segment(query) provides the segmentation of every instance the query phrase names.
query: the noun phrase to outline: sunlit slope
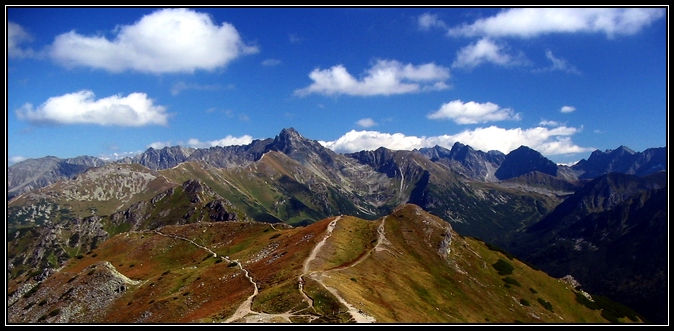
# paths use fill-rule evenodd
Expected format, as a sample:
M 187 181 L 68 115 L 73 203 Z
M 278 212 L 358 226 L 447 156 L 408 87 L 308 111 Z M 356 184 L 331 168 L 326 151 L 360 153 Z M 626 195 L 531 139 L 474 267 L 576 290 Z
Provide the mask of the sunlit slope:
M 405 205 L 386 217 L 373 221 L 343 215 L 324 219 L 305 227 L 237 221 L 164 226 L 155 230 L 137 231 L 118 234 L 88 253 L 70 261 L 65 267 L 37 282 L 33 279 L 14 280 L 9 284 L 8 318 L 11 323 L 241 323 L 249 322 L 318 323 L 606 323 L 600 311 L 587 308 L 576 300 L 578 293 L 570 286 L 486 246 L 483 242 L 459 236 L 448 224 L 413 205 Z
M 377 240 L 373 248 L 369 241 L 355 242 L 353 246 L 343 244 L 354 236 L 346 231 L 336 231 L 328 241 L 334 243 L 335 247 L 358 247 L 364 250 L 364 254 L 343 254 L 344 248 L 324 251 L 331 256 L 324 256 L 321 277 L 326 286 L 335 287 L 347 301 L 355 303 L 358 308 L 375 317 L 378 322 L 389 323 L 401 322 L 418 323 L 479 323 L 486 322 L 507 323 L 518 322 L 537 323 L 600 322 L 605 321 L 598 313 L 576 303 L 576 292 L 569 286 L 500 253 L 489 249 L 483 242 L 460 236 L 451 230 L 447 223 L 425 212 L 413 205 L 407 205 L 374 223 L 365 223 L 377 226 L 377 234 L 373 235 L 370 225 L 367 237 Z M 512 266 L 512 274 L 500 275 L 493 265 L 500 260 Z M 553 310 L 548 310 L 539 303 L 539 299 L 550 303 Z

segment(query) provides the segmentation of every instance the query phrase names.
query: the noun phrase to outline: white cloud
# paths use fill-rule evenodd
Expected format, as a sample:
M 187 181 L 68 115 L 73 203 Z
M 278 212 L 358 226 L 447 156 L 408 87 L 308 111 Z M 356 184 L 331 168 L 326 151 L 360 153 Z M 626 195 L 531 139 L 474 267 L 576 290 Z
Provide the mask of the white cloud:
M 457 141 L 483 151 L 496 150 L 506 154 L 523 145 L 535 149 L 545 156 L 586 152 L 595 150 L 595 148 L 586 148 L 575 145 L 571 140 L 571 136 L 578 133 L 580 129 L 562 126 L 551 129 L 543 127 L 507 129 L 491 126 L 490 127 L 467 130 L 454 135 L 446 135 L 426 137 L 408 136 L 401 133 L 392 134 L 373 131 L 350 131 L 334 141 L 320 141 L 322 145 L 339 153 L 348 153 L 366 150 L 374 150 L 380 147 L 384 147 L 395 150 L 410 150 L 439 145 L 449 149 Z
M 542 72 L 561 71 L 569 73 L 580 74 L 580 72 L 577 68 L 570 64 L 564 59 L 558 58 L 553 55 L 552 51 L 548 50 L 546 52 L 546 57 L 553 63 L 550 67 L 539 69 L 532 70 L 538 73 Z
M 610 39 L 616 35 L 628 35 L 636 33 L 656 20 L 664 16 L 667 11 L 663 8 L 515 8 L 502 11 L 494 16 L 477 20 L 471 24 L 465 24 L 449 29 L 448 34 L 452 36 L 477 36 L 530 38 L 545 34 L 556 33 L 605 33 Z
M 559 110 L 563 113 L 569 113 L 575 111 L 575 107 L 569 106 L 564 106 Z
M 449 69 L 444 67 L 429 63 L 416 66 L 411 64 L 404 65 L 394 60 L 379 60 L 367 72 L 363 78 L 359 80 L 349 74 L 344 66 L 336 65 L 329 69 L 315 69 L 308 76 L 315 82 L 306 88 L 296 90 L 295 95 L 304 96 L 314 93 L 326 95 L 338 95 L 342 94 L 360 96 L 385 95 L 411 93 L 432 90 L 441 90 L 450 87 L 443 82 L 450 77 Z
M 218 146 L 223 147 L 223 146 L 240 145 L 245 145 L 250 144 L 253 140 L 252 136 L 248 135 L 244 135 L 240 137 L 236 137 L 229 135 L 225 136 L 227 137 L 221 139 L 204 142 L 199 141 L 199 140 L 194 138 L 190 139 L 185 143 L 179 144 L 182 145 L 199 148 L 205 148 Z
M 169 147 L 173 146 L 172 142 L 170 141 L 159 141 L 151 143 L 146 147 L 156 149 L 158 150 L 161 149 L 165 147 Z
M 356 124 L 362 127 L 366 128 L 378 125 L 373 119 L 369 118 L 363 118 L 356 122 Z
M 130 152 L 115 152 L 108 154 L 99 154 L 97 157 L 102 160 L 107 161 L 116 161 L 122 159 L 126 157 L 133 157 L 144 152 L 139 150 L 140 151 Z M 163 148 L 165 146 L 163 146 L 159 148 Z
M 27 158 L 22 156 L 12 156 L 14 157 L 9 157 L 7 161 L 8 161 L 8 165 L 12 165 L 25 160 L 29 158 Z
M 6 37 L 7 45 L 6 43 L 8 57 L 15 57 L 19 58 L 30 57 L 34 56 L 35 54 L 33 50 L 29 48 L 21 48 L 21 44 L 32 41 L 32 36 L 27 32 L 23 28 L 23 27 L 16 23 L 9 21 L 7 23 L 7 33 Z
M 530 63 L 522 54 L 512 55 L 507 53 L 506 47 L 502 44 L 498 44 L 494 41 L 487 38 L 483 38 L 461 49 L 457 53 L 457 57 L 451 66 L 456 68 L 471 69 L 485 62 L 491 63 L 502 66 L 507 66 L 526 65 Z
M 117 34 L 112 41 L 100 36 L 84 36 L 72 31 L 57 36 L 51 47 L 50 54 L 54 59 L 66 66 L 86 66 L 116 72 L 131 70 L 149 73 L 173 73 L 184 72 L 191 73 L 197 70 L 212 70 L 226 66 L 230 62 L 241 55 L 255 53 L 259 50 L 254 46 L 249 46 L 243 43 L 235 27 L 228 23 L 223 23 L 219 26 L 215 25 L 210 15 L 183 8 L 161 9 L 143 17 L 133 25 L 122 26 L 115 29 Z
M 280 64 L 281 62 L 280 60 L 276 59 L 267 59 L 262 62 L 263 67 L 264 66 L 275 66 Z
M 245 145 L 250 144 L 253 140 L 252 136 L 248 135 L 244 135 L 240 137 L 235 137 L 231 135 L 227 135 L 225 138 L 203 142 L 195 138 L 191 138 L 186 141 L 179 141 L 174 144 L 172 141 L 159 141 L 151 143 L 146 147 L 151 147 L 155 149 L 161 149 L 165 147 L 176 146 L 190 147 L 199 148 L 207 148 L 219 146 L 222 147 L 226 146 L 239 145 Z
M 458 124 L 473 124 L 484 123 L 492 121 L 515 120 L 520 120 L 520 115 L 509 108 L 501 108 L 496 104 L 490 102 L 484 103 L 479 103 L 472 101 L 464 103 L 460 100 L 455 100 L 450 102 L 443 104 L 440 109 L 428 115 L 428 119 L 441 119 L 452 120 Z
M 16 113 L 19 119 L 24 120 L 38 124 L 42 123 L 61 124 L 92 124 L 125 126 L 166 125 L 169 117 L 163 106 L 155 105 L 153 100 L 148 98 L 145 93 L 132 93 L 125 97 L 116 95 L 96 100 L 94 93 L 89 90 L 81 90 L 81 91 L 50 98 L 36 109 L 29 103 L 23 105 Z
M 548 126 L 556 127 L 562 125 L 559 122 L 550 120 L 541 120 L 541 122 L 539 122 L 539 125 Z
M 432 28 L 443 28 L 443 29 L 447 28 L 447 25 L 441 20 L 437 20 L 437 15 L 428 13 L 424 13 L 418 17 L 418 23 L 419 29 L 424 30 L 429 30 Z
M 425 137 L 406 136 L 401 133 L 390 134 L 373 131 L 361 131 L 351 130 L 336 140 L 328 142 L 322 141 L 318 141 L 324 146 L 331 149 L 336 152 L 343 153 L 357 152 L 363 150 L 374 150 L 380 147 L 384 147 L 396 150 L 411 150 L 416 148 L 425 147 L 424 141 Z

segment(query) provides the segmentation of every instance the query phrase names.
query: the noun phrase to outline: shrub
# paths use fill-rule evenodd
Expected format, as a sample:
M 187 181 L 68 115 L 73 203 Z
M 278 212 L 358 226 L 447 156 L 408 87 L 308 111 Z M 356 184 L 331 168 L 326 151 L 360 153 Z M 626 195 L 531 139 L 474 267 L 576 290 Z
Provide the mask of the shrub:
M 530 306 L 530 302 L 527 300 L 522 298 L 521 300 L 520 298 L 520 304 L 524 305 L 525 306 Z
M 552 312 L 553 310 L 552 304 L 541 298 L 537 298 L 538 302 L 546 309 Z
M 40 286 L 40 284 L 38 284 L 32 288 L 22 296 L 24 297 L 22 298 L 26 298 L 26 299 L 33 295 L 36 291 L 37 292 Z
M 504 260 L 500 259 L 496 262 L 492 266 L 498 271 L 499 275 L 508 275 L 513 273 L 514 267 L 509 263 Z
M 575 292 L 576 297 L 576 301 L 581 304 L 593 310 L 596 310 L 601 308 L 594 302 L 589 299 L 581 293 L 579 292 Z
M 637 313 L 633 310 L 626 306 L 611 300 L 607 297 L 599 295 L 595 295 L 593 298 L 597 306 L 602 309 L 602 316 L 608 320 L 612 322 L 615 322 L 606 317 L 611 317 L 620 318 L 627 317 L 634 322 L 638 321 Z
M 537 294 L 538 293 L 537 290 L 536 290 L 533 288 L 529 288 L 530 292 L 534 293 L 532 294 Z
M 514 256 L 510 253 L 495 245 L 488 243 L 485 242 L 485 244 L 490 250 L 499 252 L 505 255 L 508 259 L 513 260 L 514 258 Z
M 507 277 L 503 278 L 503 280 L 506 284 L 516 285 L 515 286 L 521 287 L 521 285 L 517 280 L 510 277 Z

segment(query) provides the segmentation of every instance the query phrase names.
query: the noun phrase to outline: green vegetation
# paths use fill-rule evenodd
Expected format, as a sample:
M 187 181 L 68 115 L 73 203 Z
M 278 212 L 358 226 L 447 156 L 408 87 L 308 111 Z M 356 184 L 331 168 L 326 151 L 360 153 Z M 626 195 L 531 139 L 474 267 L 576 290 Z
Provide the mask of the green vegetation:
M 503 280 L 506 284 L 516 285 L 515 286 L 521 287 L 521 284 L 515 279 L 510 277 L 507 277 L 503 278 Z
M 619 303 L 613 301 L 604 296 L 598 295 L 592 296 L 593 301 L 584 296 L 582 293 L 576 292 L 576 301 L 581 304 L 591 309 L 596 310 L 602 309 L 601 315 L 612 323 L 619 323 L 619 318 L 629 318 L 631 321 L 636 322 L 640 320 L 638 314 L 630 308 Z
M 551 303 L 541 298 L 538 298 L 537 300 L 546 310 L 553 311 L 553 308 Z
M 505 255 L 508 259 L 512 260 L 516 258 L 512 255 L 512 254 L 497 246 L 493 244 L 485 242 L 485 244 L 490 250 L 499 252 Z
M 509 263 L 502 259 L 499 259 L 499 260 L 491 266 L 498 271 L 499 275 L 508 275 L 513 273 L 514 267 Z
M 39 290 L 40 286 L 41 283 L 39 283 L 33 287 L 23 295 L 23 298 L 27 298 L 26 299 L 30 297 L 34 294 Z

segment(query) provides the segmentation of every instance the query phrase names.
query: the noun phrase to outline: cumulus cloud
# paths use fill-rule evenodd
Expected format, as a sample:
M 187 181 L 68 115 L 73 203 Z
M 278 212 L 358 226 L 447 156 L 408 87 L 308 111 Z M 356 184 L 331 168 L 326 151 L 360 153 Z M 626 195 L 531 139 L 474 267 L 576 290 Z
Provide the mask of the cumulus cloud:
M 23 28 L 23 27 L 16 23 L 9 21 L 7 23 L 7 32 L 6 39 L 7 55 L 10 57 L 22 58 L 35 56 L 35 52 L 29 48 L 22 48 L 21 45 L 27 42 L 32 41 L 32 36 L 27 32 Z
M 479 19 L 471 24 L 465 24 L 448 29 L 448 36 L 475 36 L 508 37 L 530 38 L 546 34 L 557 33 L 605 33 L 610 39 L 616 35 L 630 35 L 636 33 L 653 22 L 665 16 L 666 9 L 662 8 L 515 8 L 502 11 L 495 16 Z
M 258 52 L 257 47 L 246 45 L 233 25 L 224 22 L 219 26 L 214 23 L 210 15 L 183 8 L 171 8 L 156 11 L 143 17 L 137 23 L 116 28 L 114 39 L 109 40 L 102 36 L 84 36 L 72 31 L 57 36 L 50 50 L 50 55 L 58 62 L 67 66 L 85 66 L 115 72 L 130 70 L 148 73 L 191 73 L 197 70 L 212 70 L 223 67 L 239 56 Z
M 168 121 L 168 115 L 165 111 L 165 107 L 157 105 L 144 93 L 132 93 L 125 97 L 118 95 L 97 99 L 92 91 L 88 90 L 81 91 L 50 98 L 35 109 L 31 103 L 24 104 L 20 109 L 16 110 L 17 117 L 21 120 L 25 120 L 37 124 L 89 124 L 106 125 L 127 126 L 166 125 Z
M 436 14 L 424 13 L 418 17 L 418 23 L 419 29 L 424 31 L 429 30 L 432 28 L 439 28 L 446 29 L 447 27 L 446 23 L 438 19 Z
M 575 107 L 569 106 L 564 106 L 559 110 L 563 113 L 569 113 L 575 111 Z
M 412 93 L 423 91 L 448 89 L 449 87 L 445 82 L 450 76 L 448 68 L 429 63 L 416 66 L 411 64 L 404 65 L 396 60 L 378 60 L 360 80 L 349 74 L 343 65 L 336 65 L 329 69 L 315 69 L 308 75 L 314 82 L 310 86 L 295 91 L 295 95 L 304 96 L 314 93 L 326 95 L 337 95 L 341 94 L 359 96 L 386 95 Z
M 507 66 L 528 65 L 529 61 L 525 58 L 523 54 L 509 54 L 505 44 L 498 44 L 494 41 L 488 38 L 483 38 L 463 48 L 458 51 L 456 60 L 453 62 L 452 67 L 466 69 L 471 69 L 486 62 L 501 66 Z
M 156 149 L 161 149 L 165 147 L 175 146 L 179 146 L 199 148 L 207 148 L 219 146 L 220 147 L 236 145 L 245 145 L 250 144 L 253 140 L 252 136 L 248 135 L 244 135 L 240 137 L 235 137 L 231 135 L 227 135 L 226 137 L 221 139 L 208 141 L 203 142 L 195 138 L 191 138 L 186 141 L 179 141 L 174 144 L 172 141 L 159 141 L 151 143 L 147 146 Z
M 373 119 L 369 118 L 363 118 L 356 122 L 356 124 L 362 127 L 366 128 L 378 125 Z
M 407 136 L 401 133 L 396 133 L 392 134 L 373 131 L 361 131 L 351 130 L 335 141 L 318 141 L 324 146 L 331 149 L 336 152 L 343 153 L 357 152 L 363 150 L 374 150 L 380 147 L 384 147 L 396 150 L 411 150 L 416 148 L 425 147 L 425 137 Z
M 428 119 L 447 120 L 452 120 L 458 124 L 475 124 L 495 121 L 512 120 L 520 120 L 520 114 L 515 112 L 509 108 L 502 108 L 495 104 L 490 102 L 484 103 L 479 103 L 472 101 L 464 103 L 460 100 L 455 100 L 450 102 L 443 104 L 440 109 L 428 115 Z
M 534 149 L 547 156 L 588 152 L 596 149 L 577 146 L 571 141 L 571 136 L 581 131 L 577 128 L 563 126 L 554 128 L 537 127 L 526 129 L 519 128 L 507 129 L 491 126 L 490 127 L 467 130 L 454 135 L 444 135 L 427 137 L 409 136 L 399 133 L 392 134 L 373 131 L 350 131 L 334 141 L 319 141 L 322 145 L 340 153 L 348 153 L 366 150 L 374 150 L 381 147 L 397 150 L 411 150 L 438 145 L 450 149 L 455 142 L 460 142 L 482 151 L 496 150 L 506 154 L 523 145 Z

